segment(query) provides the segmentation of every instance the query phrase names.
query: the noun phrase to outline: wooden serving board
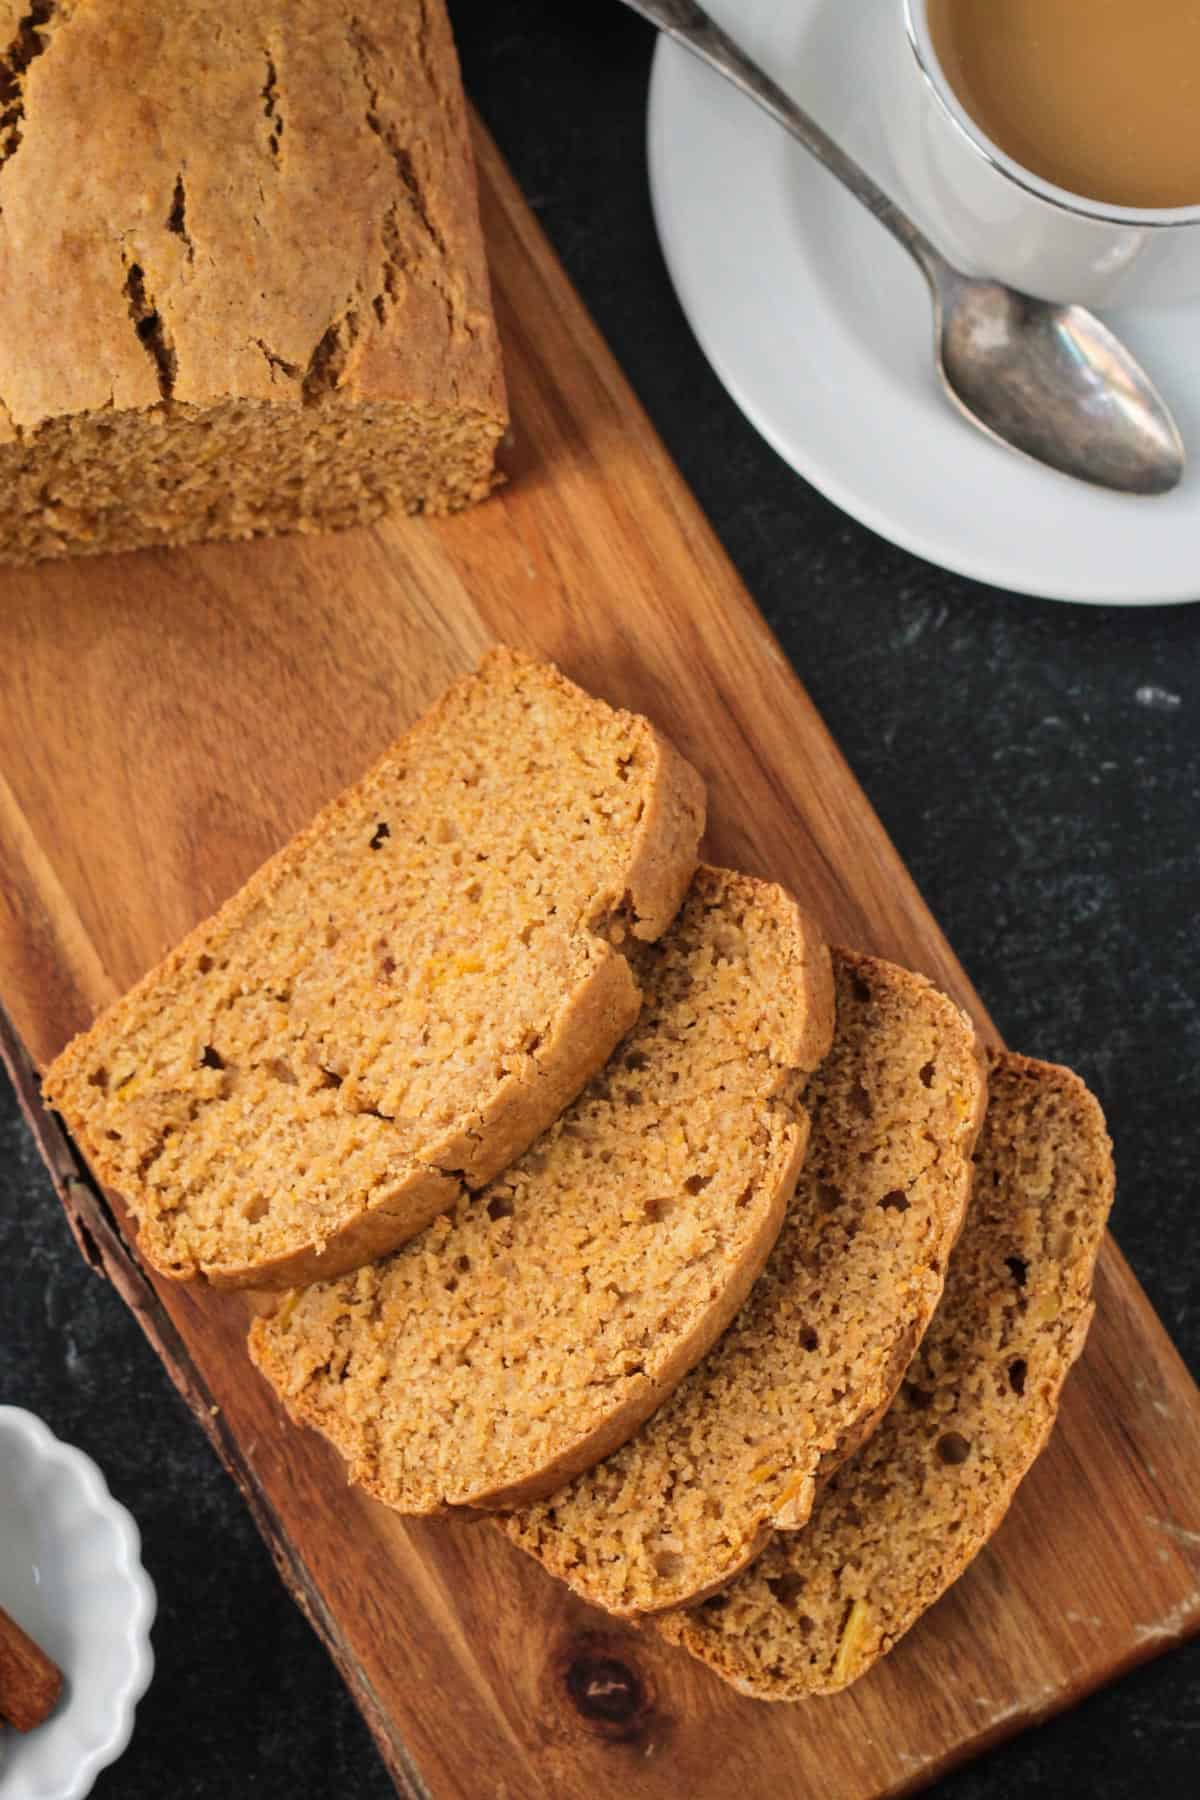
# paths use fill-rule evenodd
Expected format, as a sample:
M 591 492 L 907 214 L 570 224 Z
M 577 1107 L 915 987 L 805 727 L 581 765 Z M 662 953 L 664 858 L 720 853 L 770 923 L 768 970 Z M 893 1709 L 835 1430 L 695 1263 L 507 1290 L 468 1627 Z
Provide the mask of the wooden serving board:
M 371 532 L 46 566 L 0 580 L 0 993 L 13 1026 L 8 1053 L 84 1254 L 119 1286 L 244 1491 L 284 1576 L 354 1691 L 403 1794 L 560 1800 L 619 1792 L 637 1800 L 730 1795 L 867 1800 L 904 1791 L 1200 1627 L 1200 1397 L 1114 1244 L 1101 1258 L 1098 1318 L 1055 1437 L 991 1549 L 891 1658 L 845 1696 L 789 1708 L 745 1701 L 652 1633 L 611 1622 L 574 1600 L 484 1524 L 408 1524 L 348 1488 L 334 1453 L 286 1421 L 242 1350 L 251 1301 L 146 1277 L 118 1200 L 102 1201 L 39 1106 L 30 1062 L 42 1064 L 369 761 L 492 640 L 545 652 L 596 693 L 651 714 L 709 778 L 712 856 L 788 881 L 834 937 L 922 968 L 989 1023 L 885 835 L 607 353 L 488 140 L 479 138 L 483 202 L 515 418 L 509 487 L 474 513 L 442 523 L 396 522 Z

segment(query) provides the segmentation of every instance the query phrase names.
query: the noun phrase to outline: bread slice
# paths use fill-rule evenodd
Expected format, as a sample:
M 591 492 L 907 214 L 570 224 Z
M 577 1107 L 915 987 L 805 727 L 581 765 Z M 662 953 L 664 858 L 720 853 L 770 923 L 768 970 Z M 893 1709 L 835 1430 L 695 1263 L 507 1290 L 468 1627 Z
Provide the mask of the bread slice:
M 386 1262 L 288 1297 L 252 1330 L 251 1354 L 298 1420 L 320 1429 L 346 1458 L 352 1479 L 402 1513 L 431 1514 L 451 1506 L 500 1507 L 549 1491 L 619 1445 L 667 1396 L 723 1329 L 749 1290 L 777 1236 L 809 1132 L 799 1090 L 831 1038 L 832 1002 L 828 952 L 790 897 L 777 887 L 727 872 L 701 869 L 672 931 L 637 960 L 647 996 L 643 1013 L 610 1064 L 518 1164 Z
M 820 1475 L 852 1452 L 889 1402 L 938 1301 L 948 1254 L 960 1227 L 985 1090 L 981 1055 L 969 1020 L 924 979 L 867 956 L 834 952 L 837 1022 L 833 1049 L 806 1091 L 813 1129 L 808 1156 L 778 1245 L 734 1325 L 670 1400 L 623 1450 L 541 1504 L 503 1521 L 505 1533 L 584 1597 L 618 1615 L 660 1611 L 723 1585 L 762 1549 L 773 1528 L 796 1529 L 807 1519 Z
M 1114 1192 L 1111 1149 L 1098 1104 L 1071 1071 L 1001 1053 L 992 1062 L 988 1116 L 979 1148 L 971 1210 L 951 1264 L 944 1300 L 891 1410 L 864 1448 L 826 1487 L 804 1532 L 777 1536 L 755 1566 L 700 1608 L 663 1619 L 661 1629 L 750 1696 L 781 1700 L 843 1689 L 886 1653 L 969 1564 L 999 1525 L 1021 1480 L 1051 1433 L 1065 1376 L 1083 1346 L 1093 1309 L 1089 1299 L 1093 1268 Z
M 447 694 L 380 762 L 55 1061 L 43 1084 L 102 1181 L 121 1191 L 138 1219 L 142 1252 L 165 1274 L 226 1284 L 287 1285 L 337 1273 L 396 1247 L 517 1156 L 579 1090 L 636 1018 L 641 994 L 625 952 L 667 928 L 692 875 L 704 817 L 701 779 L 644 720 L 587 697 L 551 666 L 499 649 Z
M 508 413 L 479 219 L 468 119 L 444 0 L 261 0 L 240 9 L 223 0 L 8 0 L 0 16 L 0 562 L 355 524 L 390 510 L 446 512 L 489 494 Z

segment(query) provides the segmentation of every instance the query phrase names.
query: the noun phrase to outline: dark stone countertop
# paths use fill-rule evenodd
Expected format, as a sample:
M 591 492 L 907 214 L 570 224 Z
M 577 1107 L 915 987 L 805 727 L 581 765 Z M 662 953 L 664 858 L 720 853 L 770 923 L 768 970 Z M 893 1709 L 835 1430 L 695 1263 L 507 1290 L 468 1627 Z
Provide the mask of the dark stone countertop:
M 1017 599 L 944 574 L 881 542 L 798 481 L 745 424 L 699 355 L 668 285 L 651 224 L 642 147 L 650 32 L 608 0 L 523 0 L 480 8 L 452 3 L 469 88 L 600 326 L 838 740 L 1010 1043 L 1076 1065 L 1102 1096 L 1116 1143 L 1120 1182 L 1114 1230 L 1191 1369 L 1200 1371 L 1200 1239 L 1193 1126 L 1200 1113 L 1200 976 L 1197 971 L 1197 803 L 1200 784 L 1200 614 L 1192 609 L 1092 610 Z M 9 1271 L 0 1318 L 0 1398 L 28 1406 L 95 1457 L 140 1524 L 160 1601 L 156 1673 L 127 1756 L 94 1789 L 101 1800 L 209 1800 L 262 1794 L 296 1800 L 381 1800 L 392 1792 L 365 1730 L 316 1639 L 286 1596 L 239 1501 L 119 1300 L 83 1267 L 10 1098 L 0 1104 L 0 1265 Z M 1200 1791 L 1200 1645 L 1176 1651 L 945 1781 L 942 1800 L 1165 1797 Z

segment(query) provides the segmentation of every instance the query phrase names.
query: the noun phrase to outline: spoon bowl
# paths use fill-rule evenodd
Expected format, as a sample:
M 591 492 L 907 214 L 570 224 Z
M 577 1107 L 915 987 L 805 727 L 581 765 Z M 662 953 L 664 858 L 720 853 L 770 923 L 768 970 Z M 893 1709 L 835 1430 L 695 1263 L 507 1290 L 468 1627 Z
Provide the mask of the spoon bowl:
M 1116 491 L 1139 495 L 1164 494 L 1177 485 L 1185 468 L 1186 452 L 1173 418 L 1144 371 L 1110 330 L 1085 308 L 1046 303 L 995 282 L 969 279 L 945 264 L 931 280 L 935 299 L 935 333 L 938 369 L 948 396 L 972 422 L 1003 443 L 1064 473 Z

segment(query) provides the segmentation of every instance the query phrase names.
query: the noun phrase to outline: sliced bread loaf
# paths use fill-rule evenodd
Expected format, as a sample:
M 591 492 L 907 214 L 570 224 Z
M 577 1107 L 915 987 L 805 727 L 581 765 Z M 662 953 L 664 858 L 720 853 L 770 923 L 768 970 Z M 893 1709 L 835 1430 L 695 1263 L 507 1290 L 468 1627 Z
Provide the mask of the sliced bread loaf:
M 1093 1310 L 1089 1298 L 1094 1264 L 1114 1191 L 1110 1147 L 1099 1106 L 1081 1082 L 1067 1070 L 1004 1054 L 995 1057 L 970 1213 L 951 1263 L 944 1299 L 890 1412 L 857 1457 L 829 1481 L 804 1532 L 777 1536 L 754 1567 L 699 1608 L 660 1620 L 661 1629 L 747 1694 L 766 1699 L 790 1699 L 841 1689 L 883 1656 L 966 1567 L 999 1525 L 1019 1483 L 1049 1436 L 1066 1373 L 1082 1348 Z
M 138 1219 L 142 1251 L 165 1274 L 226 1284 L 285 1285 L 339 1272 L 395 1247 L 517 1156 L 579 1090 L 636 1018 L 641 996 L 626 951 L 668 927 L 693 871 L 704 812 L 701 779 L 644 720 L 589 698 L 551 666 L 499 649 L 457 685 L 375 766 L 55 1061 L 43 1084 L 102 1181 L 121 1191 Z
M 497 1508 L 552 1490 L 624 1441 L 665 1398 L 725 1327 L 758 1274 L 777 1235 L 809 1132 L 799 1096 L 806 1075 L 826 1051 L 833 1026 L 829 954 L 789 895 L 748 877 L 702 868 L 670 933 L 637 958 L 647 997 L 642 1014 L 610 1064 L 516 1165 L 387 1261 L 289 1296 L 251 1330 L 252 1355 L 296 1418 L 321 1430 L 345 1457 L 352 1479 L 401 1512 L 427 1515 L 454 1505 Z
M 852 1452 L 889 1402 L 939 1299 L 947 1257 L 960 1228 L 985 1089 L 981 1055 L 968 1019 L 924 979 L 864 955 L 834 952 L 837 1020 L 833 1049 L 806 1092 L 813 1127 L 809 1153 L 779 1242 L 737 1320 L 708 1357 L 626 1448 L 543 1503 L 503 1521 L 507 1535 L 585 1597 L 618 1614 L 653 1612 L 696 1597 L 724 1583 L 761 1550 L 773 1528 L 795 1529 L 807 1520 L 820 1475 Z
M 444 0 L 149 0 L 3 0 L 0 24 L 0 562 L 349 525 L 394 509 L 446 512 L 489 493 L 507 412 L 478 212 L 470 126 Z

